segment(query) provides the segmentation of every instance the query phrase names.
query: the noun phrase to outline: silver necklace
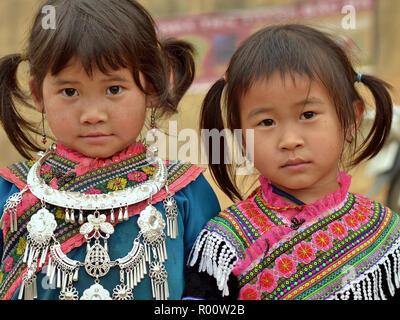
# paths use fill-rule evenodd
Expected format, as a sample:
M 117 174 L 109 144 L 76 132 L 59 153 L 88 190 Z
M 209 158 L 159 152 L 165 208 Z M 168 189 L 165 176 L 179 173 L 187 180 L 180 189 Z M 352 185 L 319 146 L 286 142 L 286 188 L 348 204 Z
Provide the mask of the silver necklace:
M 27 225 L 28 239 L 23 258 L 23 262 L 27 264 L 28 270 L 24 276 L 19 295 L 19 299 L 33 299 L 37 297 L 36 278 L 36 269 L 43 266 L 48 255 L 49 259 L 47 270 L 50 285 L 55 282 L 60 291 L 60 300 L 79 300 L 79 294 L 73 284 L 78 278 L 78 273 L 81 267 L 94 279 L 94 284 L 84 291 L 80 299 L 85 300 L 109 300 L 113 299 L 120 300 L 133 299 L 133 289 L 144 277 L 148 272 L 151 282 L 153 298 L 160 300 L 169 298 L 167 272 L 163 263 L 167 258 L 164 229 L 167 225 L 167 235 L 173 239 L 177 237 L 177 208 L 176 203 L 166 184 L 168 171 L 162 159 L 154 156 L 154 149 L 148 147 L 148 155 L 155 161 L 157 168 L 152 178 L 138 186 L 102 195 L 87 195 L 77 192 L 62 191 L 53 189 L 45 184 L 40 177 L 40 169 L 45 160 L 53 153 L 54 149 L 44 154 L 30 170 L 27 179 L 27 188 L 42 201 L 42 208 L 35 213 Z M 64 254 L 54 234 L 57 224 L 53 215 L 46 207 L 46 203 L 65 208 L 69 215 L 68 222 L 75 223 L 74 214 L 75 209 L 79 212 L 80 233 L 85 237 L 87 254 L 84 262 L 71 259 Z M 130 252 L 124 257 L 111 261 L 108 252 L 108 239 L 114 232 L 114 210 L 119 209 L 118 221 L 128 220 L 128 206 L 144 200 L 148 200 L 148 206 L 141 211 L 137 222 L 140 229 L 138 236 L 134 240 Z M 106 275 L 112 267 L 120 267 L 120 283 L 114 288 L 112 295 L 100 283 L 100 278 Z M 160 191 L 165 186 L 168 195 L 163 202 L 167 218 L 167 224 L 163 219 L 161 214 L 151 203 L 152 196 Z M 85 223 L 81 214 L 83 210 L 94 211 L 88 215 Z M 110 210 L 110 222 L 106 222 L 106 215 L 99 210 Z

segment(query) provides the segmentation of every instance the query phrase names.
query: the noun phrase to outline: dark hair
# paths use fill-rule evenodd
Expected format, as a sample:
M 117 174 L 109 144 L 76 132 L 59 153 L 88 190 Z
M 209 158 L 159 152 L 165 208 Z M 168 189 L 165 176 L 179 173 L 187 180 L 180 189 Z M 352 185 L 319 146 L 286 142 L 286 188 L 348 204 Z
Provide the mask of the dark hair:
M 92 74 L 93 68 L 97 68 L 104 73 L 121 68 L 129 68 L 138 87 L 146 94 L 158 96 L 157 114 L 176 113 L 178 103 L 193 81 L 195 72 L 194 57 L 194 49 L 189 43 L 176 39 L 158 40 L 154 21 L 148 12 L 135 0 L 48 0 L 43 5 L 53 6 L 56 10 L 56 29 L 44 29 L 42 25 L 43 14 L 39 9 L 31 30 L 25 55 L 30 67 L 30 75 L 34 78 L 35 84 L 41 94 L 43 81 L 47 73 L 56 74 L 65 68 L 70 59 L 75 57 L 79 59 L 88 75 Z M 13 54 L 3 57 L 0 61 L 0 119 L 11 142 L 22 156 L 29 158 L 29 151 L 37 151 L 41 150 L 31 139 L 29 132 L 37 133 L 33 125 L 21 117 L 16 108 L 16 102 L 21 102 L 27 105 L 28 97 L 24 95 L 17 82 L 16 74 L 19 63 L 24 60 L 21 54 Z M 149 86 L 143 87 L 140 81 L 139 73 L 142 73 Z
M 200 127 L 204 129 L 224 129 L 224 116 L 226 116 L 226 127 L 232 130 L 241 128 L 239 113 L 240 102 L 253 83 L 259 80 L 268 79 L 276 71 L 280 72 L 281 76 L 300 74 L 322 83 L 326 88 L 336 108 L 344 133 L 356 127 L 356 114 L 352 103 L 358 100 L 363 101 L 355 87 L 357 75 L 346 53 L 332 37 L 311 27 L 298 24 L 285 24 L 265 27 L 245 40 L 231 58 L 225 77 L 217 81 L 208 92 L 203 102 L 201 114 Z M 392 102 L 389 90 L 391 86 L 387 83 L 373 76 L 363 74 L 361 81 L 371 92 L 375 100 L 376 116 L 370 131 L 361 144 L 353 143 L 352 158 L 351 165 L 355 165 L 376 155 L 382 147 L 390 131 L 392 116 Z M 209 160 L 209 168 L 214 179 L 225 194 L 232 200 L 243 198 L 236 185 L 236 180 L 230 165 L 214 164 Z M 212 139 L 209 140 L 208 157 L 212 160 Z M 224 100 L 220 100 L 225 89 Z

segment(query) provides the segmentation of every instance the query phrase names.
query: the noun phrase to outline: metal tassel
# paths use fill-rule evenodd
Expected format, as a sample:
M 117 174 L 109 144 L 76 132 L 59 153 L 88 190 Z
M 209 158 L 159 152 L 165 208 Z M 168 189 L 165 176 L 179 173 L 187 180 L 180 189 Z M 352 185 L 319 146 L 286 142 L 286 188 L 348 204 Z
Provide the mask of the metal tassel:
M 123 219 L 123 211 L 122 207 L 120 207 L 118 216 L 118 220 L 120 223 Z
M 83 211 L 81 210 L 79 210 L 79 214 L 78 221 L 79 224 L 83 224 Z
M 75 218 L 74 209 L 72 209 L 70 215 L 70 221 L 71 223 L 75 223 Z
M 126 221 L 129 219 L 128 206 L 126 206 L 124 211 L 123 220 Z
M 111 209 L 110 214 L 110 223 L 113 224 L 115 223 L 115 220 L 114 209 Z
M 70 221 L 69 209 L 67 207 L 65 210 L 65 222 L 67 223 L 71 222 Z

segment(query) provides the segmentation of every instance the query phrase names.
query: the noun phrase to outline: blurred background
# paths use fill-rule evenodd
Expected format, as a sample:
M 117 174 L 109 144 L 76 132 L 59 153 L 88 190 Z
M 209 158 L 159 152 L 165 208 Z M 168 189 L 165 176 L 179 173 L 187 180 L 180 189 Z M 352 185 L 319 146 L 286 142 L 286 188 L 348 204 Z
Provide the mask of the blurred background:
M 197 52 L 196 59 L 197 71 L 196 80 L 180 104 L 180 112 L 171 119 L 177 121 L 179 130 L 187 128 L 198 129 L 198 118 L 202 100 L 206 91 L 214 81 L 223 76 L 231 56 L 240 43 L 256 30 L 269 24 L 292 22 L 305 23 L 334 34 L 352 55 L 358 70 L 375 75 L 382 78 L 394 86 L 393 99 L 396 104 L 400 104 L 400 98 L 398 90 L 400 83 L 400 38 L 397 33 L 400 28 L 400 1 L 396 0 L 196 0 L 192 1 L 182 0 L 138 0 L 142 5 L 147 8 L 156 20 L 160 37 L 176 37 L 185 39 L 193 43 Z M 42 0 L 0 0 L 0 55 L 22 52 L 33 17 L 33 13 L 39 8 Z M 368 162 L 351 171 L 353 178 L 352 192 L 368 193 L 376 183 L 376 171 L 369 170 Z M 4 132 L 0 129 L 0 166 L 23 160 L 11 146 Z M 388 185 L 384 183 L 374 193 L 374 198 L 382 202 L 386 201 Z M 215 189 L 223 208 L 232 202 L 220 192 L 206 171 L 206 177 Z M 27 66 L 21 66 L 19 78 L 22 85 L 27 86 L 28 72 Z M 29 110 L 21 110 L 26 117 L 40 124 L 40 116 Z M 168 129 L 169 122 L 165 120 L 159 125 Z M 247 190 L 250 185 L 243 185 L 243 190 Z M 365 92 L 367 103 L 370 98 Z

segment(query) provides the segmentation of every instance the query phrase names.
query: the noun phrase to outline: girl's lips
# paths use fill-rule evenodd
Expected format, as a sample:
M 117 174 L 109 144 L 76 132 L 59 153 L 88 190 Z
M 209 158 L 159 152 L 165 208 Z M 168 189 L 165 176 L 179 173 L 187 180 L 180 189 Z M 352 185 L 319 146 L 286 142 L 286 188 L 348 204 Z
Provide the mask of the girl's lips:
M 300 159 L 296 159 L 294 160 L 290 160 L 285 163 L 281 168 L 295 171 L 304 169 L 311 165 L 311 162 L 302 160 Z
M 97 134 L 95 135 L 81 136 L 82 139 L 89 143 L 101 143 L 105 142 L 111 138 L 113 136 L 111 135 L 103 135 L 99 134 L 98 136 Z

